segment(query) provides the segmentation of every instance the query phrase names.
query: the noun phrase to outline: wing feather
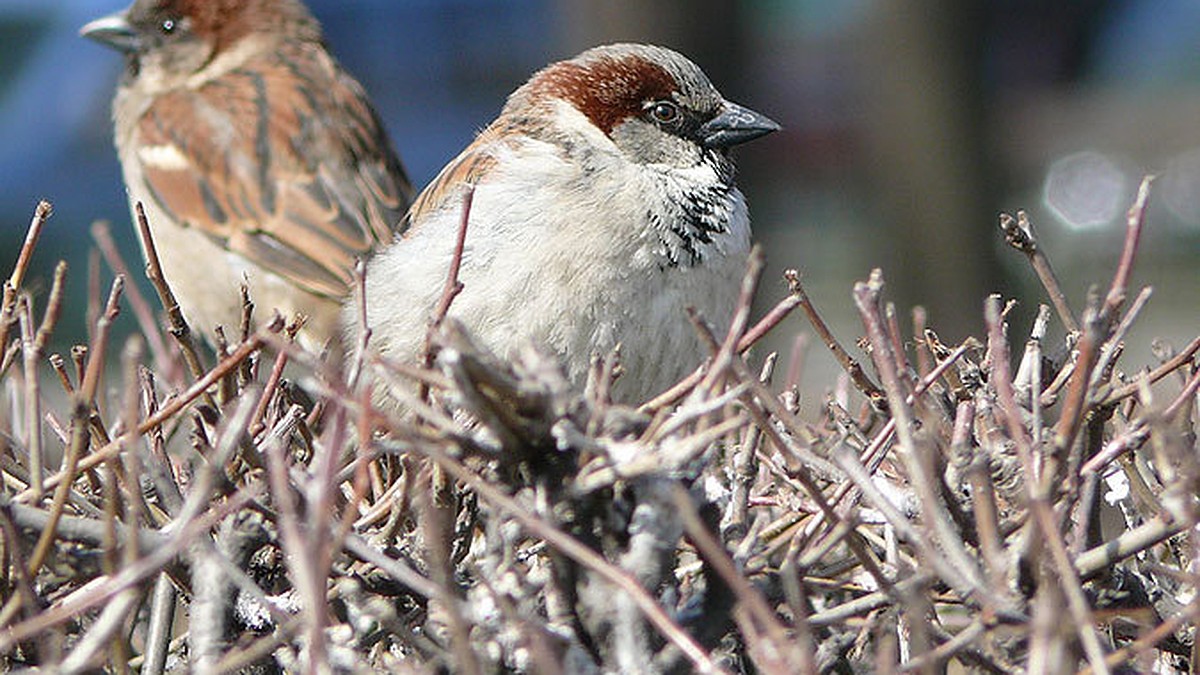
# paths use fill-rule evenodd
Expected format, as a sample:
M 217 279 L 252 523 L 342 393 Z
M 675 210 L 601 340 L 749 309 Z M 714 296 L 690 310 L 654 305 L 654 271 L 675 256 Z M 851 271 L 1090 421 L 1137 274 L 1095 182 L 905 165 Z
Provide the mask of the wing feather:
M 160 207 L 184 226 L 197 228 L 231 251 L 311 292 L 337 298 L 347 294 L 355 261 L 398 233 L 413 190 L 378 118 L 360 86 L 315 45 L 303 44 L 252 62 L 202 86 L 164 94 L 140 119 L 138 125 L 141 171 L 150 194 Z
M 406 219 L 408 227 L 416 227 L 429 215 L 445 207 L 451 199 L 461 196 L 467 187 L 476 185 L 493 169 L 497 161 L 493 151 L 493 144 L 500 141 L 500 132 L 493 126 L 482 131 L 471 144 L 441 170 L 431 183 L 424 188 L 414 201 Z

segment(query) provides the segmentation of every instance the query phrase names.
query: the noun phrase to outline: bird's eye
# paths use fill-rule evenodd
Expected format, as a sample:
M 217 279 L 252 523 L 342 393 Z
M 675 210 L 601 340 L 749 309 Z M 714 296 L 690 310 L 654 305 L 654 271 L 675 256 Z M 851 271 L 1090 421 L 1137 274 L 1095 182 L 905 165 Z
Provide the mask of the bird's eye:
M 160 22 L 160 29 L 163 34 L 168 35 L 174 33 L 178 25 L 177 21 L 168 17 Z
M 679 110 L 677 105 L 668 101 L 662 101 L 653 103 L 649 110 L 651 117 L 657 122 L 667 124 L 675 122 L 679 117 Z

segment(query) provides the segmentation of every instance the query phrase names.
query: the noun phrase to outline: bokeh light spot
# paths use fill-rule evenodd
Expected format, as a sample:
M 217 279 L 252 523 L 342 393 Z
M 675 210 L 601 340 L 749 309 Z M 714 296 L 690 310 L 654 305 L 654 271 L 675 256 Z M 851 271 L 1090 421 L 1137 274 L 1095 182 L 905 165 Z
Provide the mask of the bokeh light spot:
M 1113 222 L 1122 212 L 1127 200 L 1128 177 L 1118 164 L 1107 156 L 1095 151 L 1084 151 L 1061 158 L 1052 164 L 1046 176 L 1043 196 L 1046 207 L 1067 227 L 1078 230 L 1101 228 Z
M 1179 219 L 1182 223 L 1192 227 L 1200 227 L 1200 148 L 1193 148 L 1178 155 L 1169 161 L 1166 169 L 1155 186 L 1166 209 Z

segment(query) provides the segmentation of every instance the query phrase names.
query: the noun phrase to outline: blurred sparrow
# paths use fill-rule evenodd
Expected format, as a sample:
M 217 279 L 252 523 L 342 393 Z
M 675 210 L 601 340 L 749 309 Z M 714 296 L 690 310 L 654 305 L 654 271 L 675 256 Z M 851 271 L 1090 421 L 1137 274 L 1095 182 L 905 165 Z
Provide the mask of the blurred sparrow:
M 363 88 L 337 64 L 323 43 L 319 24 L 298 0 L 138 0 L 127 9 L 84 25 L 81 34 L 124 52 L 127 66 L 114 100 L 115 140 L 131 205 L 143 202 L 165 274 L 190 324 L 211 338 L 218 323 L 235 332 L 240 322 L 239 288 L 247 279 L 260 316 L 305 314 L 309 320 L 301 339 L 309 345 L 321 345 L 337 333 L 338 309 L 349 289 L 355 259 L 390 240 L 411 200 L 412 187 Z
M 724 99 L 701 70 L 684 56 L 664 48 L 633 43 L 597 47 L 541 70 L 512 94 L 499 117 L 420 194 L 408 215 L 408 231 L 368 265 L 365 306 L 375 351 L 399 361 L 417 359 L 451 264 L 466 189 L 475 188 L 460 273 L 463 290 L 454 300 L 448 315 L 461 320 L 481 343 L 505 357 L 527 342 L 559 356 L 573 382 L 584 383 L 593 357 L 621 345 L 622 376 L 613 389 L 615 399 L 634 403 L 664 389 L 701 363 L 705 352 L 684 312 L 691 305 L 719 328 L 729 324 L 750 244 L 749 218 L 743 195 L 737 188 L 728 148 L 779 129 L 776 122 Z M 349 345 L 356 344 L 359 318 L 355 303 L 348 303 L 345 315 Z

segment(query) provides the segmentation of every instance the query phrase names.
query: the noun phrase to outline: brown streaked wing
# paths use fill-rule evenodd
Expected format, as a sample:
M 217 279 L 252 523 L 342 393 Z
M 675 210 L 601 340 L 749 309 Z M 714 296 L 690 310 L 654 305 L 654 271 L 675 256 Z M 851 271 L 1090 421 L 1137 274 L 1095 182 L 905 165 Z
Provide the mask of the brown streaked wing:
M 461 191 L 464 186 L 476 185 L 480 180 L 496 164 L 496 159 L 491 150 L 492 143 L 496 142 L 498 133 L 494 124 L 481 132 L 472 143 L 440 171 L 433 181 L 424 188 L 414 201 L 405 219 L 409 228 L 415 226 L 425 217 L 443 207 L 449 198 L 461 195 Z
M 194 90 L 163 95 L 138 123 L 141 146 L 159 149 L 139 156 L 149 191 L 165 211 L 182 224 L 200 229 L 229 250 L 315 294 L 339 298 L 347 293 L 355 259 L 390 240 L 398 228 L 413 191 L 375 113 L 357 83 L 340 71 L 327 55 L 307 46 L 299 51 L 252 64 Z

